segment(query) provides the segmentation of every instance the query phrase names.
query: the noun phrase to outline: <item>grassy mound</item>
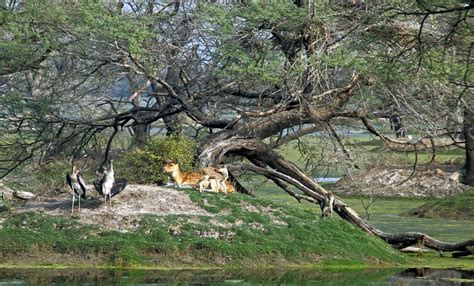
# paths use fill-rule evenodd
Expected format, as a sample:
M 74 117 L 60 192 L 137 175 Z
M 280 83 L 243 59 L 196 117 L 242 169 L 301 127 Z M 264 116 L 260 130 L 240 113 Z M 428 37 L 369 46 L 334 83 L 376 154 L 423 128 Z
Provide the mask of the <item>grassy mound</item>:
M 58 264 L 74 266 L 109 265 L 124 267 L 142 266 L 159 267 L 219 267 L 295 265 L 313 265 L 358 267 L 402 262 L 404 257 L 380 240 L 364 233 L 346 222 L 336 218 L 323 220 L 316 210 L 304 210 L 238 194 L 226 196 L 222 194 L 199 194 L 199 192 L 187 190 L 179 190 L 175 192 L 187 192 L 194 203 L 207 211 L 209 215 L 171 215 L 163 216 L 148 214 L 141 216 L 136 231 L 117 231 L 104 229 L 99 225 L 82 225 L 78 218 L 48 215 L 28 212 L 20 213 L 9 212 L 0 216 L 0 264 L 54 265 Z
M 437 199 L 436 201 L 428 203 L 416 208 L 409 211 L 408 214 L 420 217 L 429 218 L 459 219 L 464 220 L 470 220 L 474 219 L 474 189 L 470 189 L 472 190 L 452 196 L 441 199 Z

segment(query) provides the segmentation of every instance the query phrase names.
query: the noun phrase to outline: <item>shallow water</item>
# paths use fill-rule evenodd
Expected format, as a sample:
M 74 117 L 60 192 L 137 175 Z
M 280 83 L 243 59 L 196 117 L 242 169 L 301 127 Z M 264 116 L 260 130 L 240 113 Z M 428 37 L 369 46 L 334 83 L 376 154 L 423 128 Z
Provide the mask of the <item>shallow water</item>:
M 394 233 L 408 232 L 412 231 L 425 233 L 435 238 L 449 242 L 459 242 L 469 240 L 474 238 L 474 224 L 470 221 L 464 220 L 436 219 L 422 218 L 402 215 L 411 209 L 420 206 L 428 200 L 416 199 L 418 200 L 405 199 L 383 198 L 377 198 L 373 206 L 372 213 L 370 217 L 370 222 L 383 231 Z M 365 218 L 365 212 L 362 206 L 360 198 L 347 197 L 343 200 Z
M 424 268 L 402 270 L 398 269 L 343 271 L 328 271 L 304 269 L 294 269 L 290 270 L 280 269 L 252 270 L 180 270 L 173 271 L 151 270 L 115 270 L 93 269 L 0 269 L 0 285 L 474 285 L 474 271 L 467 271 L 452 269 L 437 270 Z
M 341 179 L 341 177 L 318 177 L 314 179 L 316 180 L 316 181 L 320 183 L 335 183 Z

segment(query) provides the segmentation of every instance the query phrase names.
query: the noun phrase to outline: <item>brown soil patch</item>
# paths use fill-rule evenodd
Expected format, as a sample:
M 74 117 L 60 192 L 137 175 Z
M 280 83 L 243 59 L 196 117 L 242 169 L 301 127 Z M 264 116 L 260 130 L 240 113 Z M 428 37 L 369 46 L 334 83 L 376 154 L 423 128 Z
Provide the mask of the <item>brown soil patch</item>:
M 362 172 L 351 177 L 346 177 L 338 181 L 334 187 L 334 192 L 339 194 L 360 195 L 377 196 L 400 197 L 444 197 L 467 191 L 469 187 L 457 181 L 450 178 L 454 171 L 443 168 L 438 168 L 427 169 L 421 166 L 410 179 L 413 170 L 404 168 L 382 169 L 375 168 L 371 170 Z
M 101 198 L 92 186 L 88 186 L 87 199 L 81 202 L 81 210 L 80 215 L 77 209 L 77 201 L 75 205 L 74 215 L 78 216 L 81 223 L 88 224 L 96 224 L 107 230 L 131 231 L 139 227 L 140 217 L 145 214 L 150 214 L 162 216 L 175 215 L 212 216 L 212 214 L 195 204 L 184 191 L 179 191 L 156 186 L 138 185 L 128 185 L 124 191 L 116 196 L 112 200 L 113 207 L 106 206 Z M 43 196 L 34 200 L 28 201 L 22 206 L 16 208 L 14 212 L 38 212 L 50 215 L 71 216 L 71 195 L 64 193 L 53 198 Z

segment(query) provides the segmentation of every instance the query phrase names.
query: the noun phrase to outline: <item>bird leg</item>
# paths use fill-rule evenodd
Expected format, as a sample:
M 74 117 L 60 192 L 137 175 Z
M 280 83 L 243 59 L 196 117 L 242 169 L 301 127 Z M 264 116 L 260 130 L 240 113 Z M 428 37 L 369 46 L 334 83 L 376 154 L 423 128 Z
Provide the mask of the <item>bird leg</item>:
M 73 191 L 72 194 L 73 195 L 72 198 L 72 205 L 71 212 L 73 215 L 74 205 L 75 195 Z
M 78 202 L 79 210 L 79 214 L 81 211 L 81 206 L 80 208 L 81 200 L 81 196 L 78 196 Z

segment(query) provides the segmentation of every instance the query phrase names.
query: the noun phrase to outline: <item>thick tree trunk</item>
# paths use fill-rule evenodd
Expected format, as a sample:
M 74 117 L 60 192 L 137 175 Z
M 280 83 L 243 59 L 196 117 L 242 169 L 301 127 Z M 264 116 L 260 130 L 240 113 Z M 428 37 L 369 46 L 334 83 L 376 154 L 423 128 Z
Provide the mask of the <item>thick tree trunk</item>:
M 132 144 L 133 148 L 143 148 L 147 142 L 147 141 L 149 137 L 149 125 L 147 124 L 138 124 L 132 127 L 133 131 L 133 140 Z
M 465 166 L 465 170 L 464 183 L 468 185 L 474 186 L 474 111 L 466 108 L 464 115 L 464 132 L 463 130 L 465 141 L 466 159 Z

